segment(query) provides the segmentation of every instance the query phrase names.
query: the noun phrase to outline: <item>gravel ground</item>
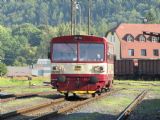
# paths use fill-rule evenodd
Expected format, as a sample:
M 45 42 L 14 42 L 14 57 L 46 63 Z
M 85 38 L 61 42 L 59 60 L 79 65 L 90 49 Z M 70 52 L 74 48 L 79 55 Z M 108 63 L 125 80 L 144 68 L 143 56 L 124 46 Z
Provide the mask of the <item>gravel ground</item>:
M 120 91 L 111 95 L 100 100 L 95 101 L 91 103 L 87 104 L 82 107 L 78 108 L 71 112 L 57 117 L 55 118 L 51 118 L 48 120 L 105 120 L 103 119 L 110 120 L 115 120 L 116 118 L 123 109 L 139 94 L 139 91 L 134 90 L 130 90 L 130 92 L 126 92 L 126 90 L 121 90 L 123 91 Z
M 56 105 L 54 105 L 40 109 L 32 112 L 26 113 L 22 115 L 13 117 L 6 120 L 27 120 L 38 116 L 42 116 L 42 115 L 56 111 L 58 109 L 62 108 L 71 103 L 72 102 L 68 101 L 66 102 L 60 103 Z
M 31 98 L 19 99 L 7 102 L 1 103 L 0 104 L 0 112 L 1 114 L 12 111 L 20 109 L 30 107 L 28 106 L 38 105 L 40 103 L 45 103 L 51 101 L 56 98 L 61 97 L 58 93 L 57 95 L 47 95 L 49 96 L 45 95 L 47 96 L 35 97 Z

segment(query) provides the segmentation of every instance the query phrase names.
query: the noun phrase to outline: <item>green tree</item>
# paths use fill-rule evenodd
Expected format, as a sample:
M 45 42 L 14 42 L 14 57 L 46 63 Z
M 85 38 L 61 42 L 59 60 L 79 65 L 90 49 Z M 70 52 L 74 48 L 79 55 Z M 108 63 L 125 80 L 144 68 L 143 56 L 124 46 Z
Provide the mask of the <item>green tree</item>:
M 57 36 L 62 36 L 71 34 L 70 33 L 70 24 L 63 24 L 65 23 L 61 24 L 58 26 L 57 27 Z
M 23 24 L 19 26 L 13 30 L 13 35 L 25 36 L 28 40 L 28 43 L 32 46 L 36 46 L 40 45 L 41 40 L 40 35 L 41 35 L 41 31 L 35 26 L 31 24 L 28 23 L 24 23 L 26 24 Z
M 4 27 L 0 25 L 0 58 L 1 60 L 5 60 L 5 59 L 8 53 L 9 55 L 10 53 L 11 52 L 7 52 L 11 49 L 12 43 L 12 39 L 13 39 L 11 35 L 11 29 Z M 7 61 L 4 61 L 5 64 Z
M 156 22 L 156 18 L 154 10 L 150 10 L 146 15 L 147 16 L 145 16 L 149 24 L 150 23 L 155 23 Z
M 42 26 L 38 26 L 38 29 L 42 30 L 41 31 L 41 42 L 37 49 L 37 56 L 39 56 L 39 58 L 46 58 L 47 56 L 47 54 L 51 38 L 52 38 L 57 36 L 57 31 L 56 27 L 52 27 L 47 25 L 40 25 Z
M 0 62 L 0 76 L 3 76 L 7 73 L 7 69 L 6 65 Z

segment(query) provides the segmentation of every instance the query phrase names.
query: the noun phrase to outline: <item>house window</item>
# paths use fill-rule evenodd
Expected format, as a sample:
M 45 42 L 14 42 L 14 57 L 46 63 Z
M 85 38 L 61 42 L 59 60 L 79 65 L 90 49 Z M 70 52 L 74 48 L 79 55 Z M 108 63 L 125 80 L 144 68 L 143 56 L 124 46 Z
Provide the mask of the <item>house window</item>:
M 131 42 L 135 40 L 134 39 L 133 36 L 129 34 L 128 36 L 127 34 L 127 42 Z
M 158 42 L 158 37 L 152 36 L 151 38 L 152 42 Z
M 145 42 L 146 40 L 145 36 L 144 35 L 140 35 L 139 38 L 140 43 L 141 42 Z
M 147 56 L 146 49 L 141 49 L 141 56 Z
M 130 56 L 134 56 L 134 49 L 129 49 L 128 52 L 129 57 Z
M 154 49 L 153 52 L 154 57 L 155 56 L 159 56 L 159 50 L 158 49 Z
M 115 42 L 115 38 L 113 34 L 111 37 L 111 42 Z
M 157 38 L 158 42 L 160 42 L 160 37 Z

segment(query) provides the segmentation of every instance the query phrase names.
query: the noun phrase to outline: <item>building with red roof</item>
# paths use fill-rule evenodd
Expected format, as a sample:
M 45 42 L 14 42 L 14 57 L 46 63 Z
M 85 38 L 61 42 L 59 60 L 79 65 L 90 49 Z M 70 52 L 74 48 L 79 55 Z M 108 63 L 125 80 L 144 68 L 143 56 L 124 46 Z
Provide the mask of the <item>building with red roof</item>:
M 110 30 L 107 34 L 107 39 L 114 44 L 116 59 L 160 59 L 160 24 L 128 24 L 125 23 L 121 24 L 117 27 L 114 29 Z

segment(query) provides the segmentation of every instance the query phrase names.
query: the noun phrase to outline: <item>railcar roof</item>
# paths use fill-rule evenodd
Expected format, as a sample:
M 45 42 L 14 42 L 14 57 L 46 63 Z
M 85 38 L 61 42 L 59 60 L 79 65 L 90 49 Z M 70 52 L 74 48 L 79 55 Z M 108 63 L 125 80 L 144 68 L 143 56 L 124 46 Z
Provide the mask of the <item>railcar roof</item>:
M 51 42 L 55 42 L 56 40 L 56 42 L 60 40 L 65 39 L 66 41 L 71 40 L 72 40 L 77 37 L 77 38 L 80 37 L 78 38 L 82 37 L 88 40 L 98 41 L 102 41 L 109 42 L 105 37 L 100 37 L 92 35 L 69 35 L 67 36 L 62 36 L 56 37 L 51 39 Z M 80 40 L 80 39 L 79 38 L 79 40 Z

